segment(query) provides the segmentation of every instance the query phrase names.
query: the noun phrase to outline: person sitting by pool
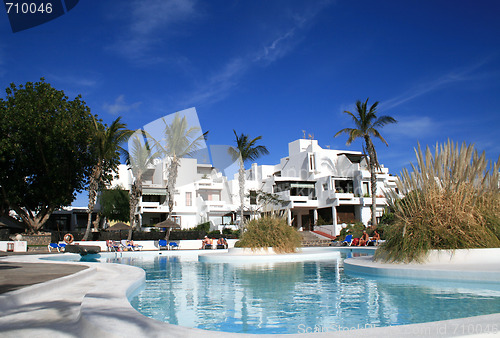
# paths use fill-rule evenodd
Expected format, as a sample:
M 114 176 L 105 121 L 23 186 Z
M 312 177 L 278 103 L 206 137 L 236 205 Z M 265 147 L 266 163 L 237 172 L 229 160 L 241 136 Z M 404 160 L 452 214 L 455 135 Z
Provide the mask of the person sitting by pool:
M 212 243 L 213 243 L 211 239 L 206 236 L 205 236 L 204 240 L 202 242 L 202 249 L 211 249 L 212 247 Z
M 226 239 L 221 237 L 221 238 L 218 239 L 217 244 L 217 249 L 226 249 L 227 247 L 227 241 L 225 240 Z
M 358 243 L 358 246 L 364 246 L 368 243 L 369 239 L 369 237 L 366 231 L 367 230 L 363 230 L 363 233 Z
M 380 240 L 380 235 L 375 229 L 372 239 L 373 242 L 374 240 L 374 245 L 378 245 L 378 244 Z
M 134 251 L 142 249 L 142 246 L 134 243 L 132 240 L 127 240 L 126 245 L 127 249 Z

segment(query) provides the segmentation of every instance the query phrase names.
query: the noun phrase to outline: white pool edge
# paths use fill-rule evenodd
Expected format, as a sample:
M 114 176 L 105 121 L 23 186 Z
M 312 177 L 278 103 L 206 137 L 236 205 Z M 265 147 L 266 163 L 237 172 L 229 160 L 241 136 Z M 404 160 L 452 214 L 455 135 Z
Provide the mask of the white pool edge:
M 7 293 L 2 296 L 5 301 L 10 297 L 29 297 L 34 292 L 57 292 L 57 285 L 64 283 L 78 283 L 83 275 L 91 278 L 104 277 L 101 282 L 96 284 L 87 291 L 81 304 L 79 320 L 74 326 L 75 336 L 84 337 L 184 337 L 255 337 L 255 336 L 296 338 L 301 337 L 369 337 L 434 336 L 445 337 L 481 334 L 480 329 L 496 327 L 496 335 L 500 336 L 500 313 L 496 314 L 442 321 L 389 327 L 382 327 L 351 330 L 347 328 L 341 332 L 336 331 L 302 334 L 270 334 L 266 335 L 242 334 L 203 330 L 183 327 L 157 321 L 144 316 L 135 310 L 128 301 L 128 296 L 144 284 L 145 276 L 145 271 L 139 268 L 125 265 L 113 264 L 71 262 L 57 262 L 67 264 L 85 265 L 91 267 L 75 274 Z M 53 263 L 39 259 L 45 256 L 13 256 L 6 260 L 12 262 Z M 110 273 L 118 275 L 110 280 L 105 278 Z M 178 252 L 169 252 L 164 255 L 174 255 Z

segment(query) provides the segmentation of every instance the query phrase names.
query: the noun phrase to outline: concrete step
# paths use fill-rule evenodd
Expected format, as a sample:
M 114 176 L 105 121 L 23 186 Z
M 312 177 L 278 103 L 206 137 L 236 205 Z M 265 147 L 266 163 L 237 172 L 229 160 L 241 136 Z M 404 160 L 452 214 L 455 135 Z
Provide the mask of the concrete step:
M 302 247 L 326 247 L 330 246 L 332 242 L 329 240 L 321 240 L 317 241 L 303 241 L 301 244 Z
M 336 236 L 333 236 L 324 232 L 320 231 L 311 231 L 314 233 L 321 236 L 326 238 L 329 239 L 333 240 L 336 239 Z
M 302 247 L 317 247 L 322 246 L 320 247 L 326 246 L 330 246 L 331 242 L 331 240 L 325 239 L 321 239 L 320 237 L 309 231 L 301 231 L 300 233 L 302 237 L 302 239 L 301 243 Z

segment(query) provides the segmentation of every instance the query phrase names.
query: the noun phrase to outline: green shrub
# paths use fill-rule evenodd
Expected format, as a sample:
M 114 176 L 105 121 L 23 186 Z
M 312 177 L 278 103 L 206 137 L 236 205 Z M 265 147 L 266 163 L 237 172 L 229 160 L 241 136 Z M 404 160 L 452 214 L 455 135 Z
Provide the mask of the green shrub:
M 208 233 L 210 230 L 210 222 L 203 222 L 205 223 L 201 223 L 196 226 L 195 230 Z
M 289 226 L 283 218 L 272 216 L 267 216 L 257 219 L 251 220 L 246 227 L 246 231 L 242 235 L 237 247 L 243 247 L 255 249 L 262 248 L 273 247 L 276 252 L 281 253 L 294 253 L 301 244 L 301 236 L 294 227 Z
M 316 223 L 317 226 L 325 225 L 329 225 L 333 223 L 330 221 L 331 222 L 326 221 L 320 216 L 319 215 Z
M 209 237 L 214 237 L 212 236 L 220 237 L 221 233 L 219 230 L 214 230 L 207 233 L 208 238 Z
M 232 229 L 228 228 L 224 228 L 222 231 L 222 235 L 223 234 L 229 235 L 234 233 L 233 232 Z
M 385 229 L 386 242 L 376 251 L 375 258 L 390 261 L 406 262 L 422 261 L 430 249 L 458 249 L 496 247 L 500 247 L 500 192 L 498 188 L 500 162 L 493 164 L 487 161 L 484 154 L 479 155 L 472 145 L 466 146 L 464 142 L 461 147 L 448 140 L 448 143 L 436 148 L 434 155 L 428 147 L 424 155 L 419 146 L 417 152 L 417 166 L 413 166 L 413 173 L 403 170 L 398 183 L 398 188 L 406 196 L 400 200 L 393 193 L 390 202 L 394 212 L 394 222 Z
M 378 224 L 389 225 L 393 224 L 395 220 L 395 215 L 393 211 L 388 208 L 387 207 Z
M 377 227 L 368 231 L 369 236 L 372 237 L 374 234 L 375 229 L 379 234 L 381 240 L 385 240 L 386 238 L 385 236 L 386 230 L 389 225 L 385 224 L 378 224 Z
M 343 241 L 347 235 L 352 235 L 354 239 L 355 238 L 359 238 L 362 236 L 363 230 L 367 230 L 364 224 L 360 222 L 355 222 L 357 223 L 347 225 L 345 228 L 341 229 L 339 237 L 339 241 Z

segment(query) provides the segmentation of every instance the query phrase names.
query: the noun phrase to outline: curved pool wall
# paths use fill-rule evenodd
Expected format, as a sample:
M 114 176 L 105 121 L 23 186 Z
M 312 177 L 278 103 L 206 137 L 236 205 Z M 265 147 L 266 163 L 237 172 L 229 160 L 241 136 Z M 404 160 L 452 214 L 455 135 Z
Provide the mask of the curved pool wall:
M 370 257 L 362 257 L 346 259 L 344 262 L 344 270 L 349 273 L 395 278 L 427 280 L 442 280 L 491 283 L 500 283 L 500 248 L 485 248 L 483 249 L 441 250 L 431 250 L 422 264 L 418 263 L 411 263 L 403 264 L 375 261 Z
M 213 263 L 228 263 L 240 265 L 265 263 L 290 262 L 316 261 L 321 260 L 326 260 L 340 258 L 340 251 L 331 248 L 317 247 L 311 247 L 309 248 L 303 248 L 296 253 L 282 254 L 277 253 L 271 248 L 269 248 L 254 250 L 247 248 L 231 248 L 224 252 L 216 252 L 212 254 L 204 255 L 199 255 L 198 259 L 200 262 Z M 355 248 L 350 250 L 356 250 Z M 373 250 L 367 251 L 372 252 Z
M 144 282 L 144 271 L 139 268 L 117 264 L 100 264 L 80 262 L 67 262 L 67 264 L 83 264 L 93 268 L 82 271 L 79 276 L 90 274 L 93 283 L 89 283 L 81 278 L 71 278 L 71 284 L 85 293 L 80 309 L 79 321 L 68 330 L 68 336 L 91 337 L 101 336 L 112 337 L 167 337 L 192 336 L 215 337 L 255 337 L 255 335 L 218 332 L 187 328 L 160 322 L 146 317 L 137 312 L 130 304 L 128 297 L 141 287 Z M 352 328 L 339 332 L 332 331 L 315 333 L 313 337 L 356 337 L 369 336 L 373 337 L 428 336 L 452 336 L 475 335 L 480 334 L 478 328 L 496 327 L 497 334 L 500 321 L 500 314 L 487 315 L 435 322 L 388 327 L 382 327 L 363 329 Z M 14 299 L 13 305 L 23 299 L 28 302 L 35 289 L 37 293 L 53 294 L 62 292 L 55 286 L 66 283 L 63 278 L 55 280 L 8 293 L 2 296 L 2 305 L 6 299 Z M 15 256 L 9 257 L 9 261 L 49 263 L 49 260 L 41 260 L 47 256 Z M 311 337 L 310 334 L 265 335 L 271 337 Z M 59 254 L 51 257 L 63 258 L 62 262 L 71 258 L 69 254 Z M 153 253 L 155 254 L 174 255 L 185 254 L 181 252 Z M 144 253 L 123 253 L 123 258 Z M 100 256 L 114 257 L 114 254 L 105 253 Z M 350 250 L 345 247 L 339 250 Z M 68 294 L 68 299 L 73 296 Z

